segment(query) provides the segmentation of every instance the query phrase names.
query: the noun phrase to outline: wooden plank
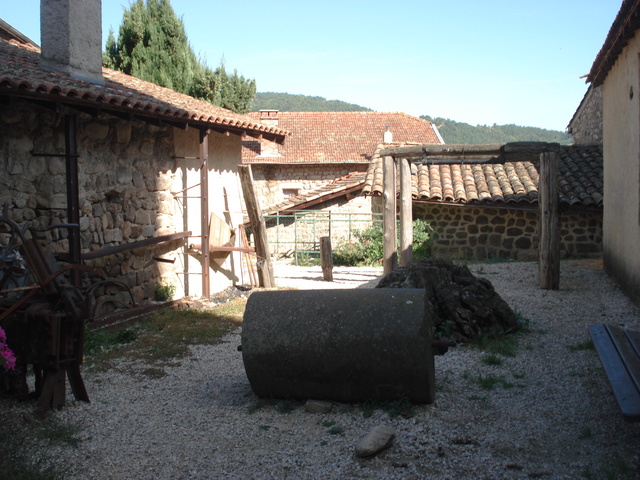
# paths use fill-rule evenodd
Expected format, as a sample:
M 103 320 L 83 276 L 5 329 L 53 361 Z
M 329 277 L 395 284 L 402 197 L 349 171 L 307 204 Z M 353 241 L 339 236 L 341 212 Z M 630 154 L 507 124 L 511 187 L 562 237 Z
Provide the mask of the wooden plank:
M 233 243 L 232 238 L 235 232 L 227 223 L 216 214 L 212 212 L 210 216 L 209 225 L 209 253 L 211 266 L 216 270 L 221 268 L 232 250 L 226 250 L 220 248 L 222 247 L 233 247 Z
M 272 288 L 276 286 L 273 268 L 270 256 L 269 242 L 267 237 L 266 226 L 254 187 L 252 173 L 250 165 L 239 165 L 238 167 L 244 199 L 254 236 L 256 255 L 258 256 L 257 267 L 258 279 L 261 287 L 268 288 Z
M 104 248 L 91 252 L 82 254 L 81 257 L 83 261 L 121 253 L 139 248 L 141 248 L 156 244 L 189 237 L 193 233 L 190 231 L 186 231 L 177 233 L 157 236 L 134 242 Z
M 383 198 L 384 202 L 383 213 L 383 272 L 385 275 L 393 271 L 397 265 L 397 232 L 396 209 L 396 187 L 395 164 L 392 157 L 386 156 L 383 160 Z
M 617 327 L 607 326 L 607 328 L 619 355 L 622 358 L 629 376 L 636 390 L 640 393 L 640 359 L 628 335 L 629 332 Z
M 589 326 L 589 332 L 622 413 L 625 420 L 630 421 L 640 421 L 640 393 L 629 372 L 627 365 L 621 356 L 621 350 L 618 349 L 618 345 L 622 340 L 616 327 L 611 327 L 601 324 Z M 624 352 L 628 351 L 626 347 L 622 347 Z

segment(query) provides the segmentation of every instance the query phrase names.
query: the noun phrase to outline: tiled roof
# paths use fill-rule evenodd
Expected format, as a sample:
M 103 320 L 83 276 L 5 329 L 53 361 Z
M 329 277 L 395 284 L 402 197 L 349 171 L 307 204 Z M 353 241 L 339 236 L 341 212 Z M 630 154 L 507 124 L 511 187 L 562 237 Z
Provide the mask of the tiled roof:
M 244 132 L 256 135 L 262 135 L 281 141 L 288 132 L 280 127 L 264 125 L 245 115 L 236 114 L 231 111 L 174 91 L 110 69 L 103 68 L 104 86 L 72 78 L 65 74 L 44 69 L 39 65 L 40 49 L 33 45 L 21 43 L 15 40 L 0 40 L 0 95 L 19 96 L 92 108 L 108 111 L 132 114 L 141 117 L 148 117 L 174 123 L 199 125 L 237 133 Z
M 352 172 L 316 189 L 294 197 L 291 197 L 275 205 L 263 209 L 264 214 L 273 214 L 288 210 L 304 209 L 310 206 L 339 196 L 352 194 L 355 195 L 360 192 L 364 183 L 366 172 Z
M 587 77 L 587 81 L 592 83 L 595 88 L 603 83 L 609 71 L 628 42 L 635 34 L 640 27 L 640 0 L 623 0 L 619 11 L 613 23 L 602 47 L 595 60 Z
M 431 123 L 425 120 L 402 113 L 383 113 L 367 111 L 355 112 L 277 112 L 278 125 L 292 133 L 284 145 L 278 147 L 279 156 L 260 155 L 260 142 L 244 142 L 243 155 L 243 163 L 368 163 L 378 144 L 382 142 L 385 131 L 388 125 L 395 141 L 411 141 L 425 143 L 441 143 Z M 260 121 L 260 112 L 248 114 L 256 121 Z
M 538 204 L 539 161 L 509 162 L 502 165 L 494 164 L 412 165 L 412 197 L 415 201 L 469 204 L 502 204 L 525 205 Z M 587 207 L 601 207 L 603 200 L 603 159 L 601 146 L 560 146 L 560 203 L 565 205 Z M 382 195 L 383 186 L 382 160 L 377 151 L 367 172 L 363 194 L 377 196 Z

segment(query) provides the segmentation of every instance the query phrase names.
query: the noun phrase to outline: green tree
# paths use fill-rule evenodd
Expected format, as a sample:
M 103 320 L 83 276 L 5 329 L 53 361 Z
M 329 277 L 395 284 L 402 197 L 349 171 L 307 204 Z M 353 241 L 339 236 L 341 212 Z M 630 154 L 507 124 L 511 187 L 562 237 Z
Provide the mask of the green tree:
M 189 44 L 182 20 L 176 16 L 169 0 L 138 0 L 125 9 L 117 40 L 110 30 L 103 55 L 103 65 L 142 79 L 195 97 L 232 110 L 238 113 L 248 112 L 256 90 L 255 81 L 246 79 L 234 72 L 234 76 L 228 77 L 223 65 L 214 71 L 200 62 Z

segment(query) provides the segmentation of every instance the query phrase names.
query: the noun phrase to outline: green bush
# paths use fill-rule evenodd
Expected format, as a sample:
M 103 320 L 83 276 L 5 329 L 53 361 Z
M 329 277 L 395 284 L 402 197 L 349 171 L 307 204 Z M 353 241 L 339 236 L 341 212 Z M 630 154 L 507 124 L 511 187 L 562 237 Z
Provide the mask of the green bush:
M 345 266 L 364 266 L 379 265 L 383 258 L 383 226 L 381 222 L 378 222 L 373 225 L 363 230 L 353 232 L 354 240 L 340 242 L 333 251 L 333 261 L 334 265 Z M 412 249 L 414 257 L 421 258 L 429 257 L 431 253 L 431 246 L 433 241 L 429 224 L 424 220 L 413 220 L 413 247 Z

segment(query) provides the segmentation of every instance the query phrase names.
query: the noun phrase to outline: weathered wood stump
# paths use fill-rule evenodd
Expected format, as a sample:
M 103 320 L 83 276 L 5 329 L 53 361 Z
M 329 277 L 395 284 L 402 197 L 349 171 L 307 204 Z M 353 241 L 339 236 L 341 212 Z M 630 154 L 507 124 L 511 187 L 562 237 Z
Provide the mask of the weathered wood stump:
M 467 267 L 442 259 L 418 259 L 404 267 L 400 267 L 383 277 L 375 288 L 418 288 L 425 289 L 425 307 L 432 310 L 428 315 L 433 321 L 436 337 L 443 336 L 459 342 L 467 342 L 480 335 L 497 335 L 518 330 L 521 326 L 514 312 L 509 306 L 497 293 L 487 279 L 475 277 Z

